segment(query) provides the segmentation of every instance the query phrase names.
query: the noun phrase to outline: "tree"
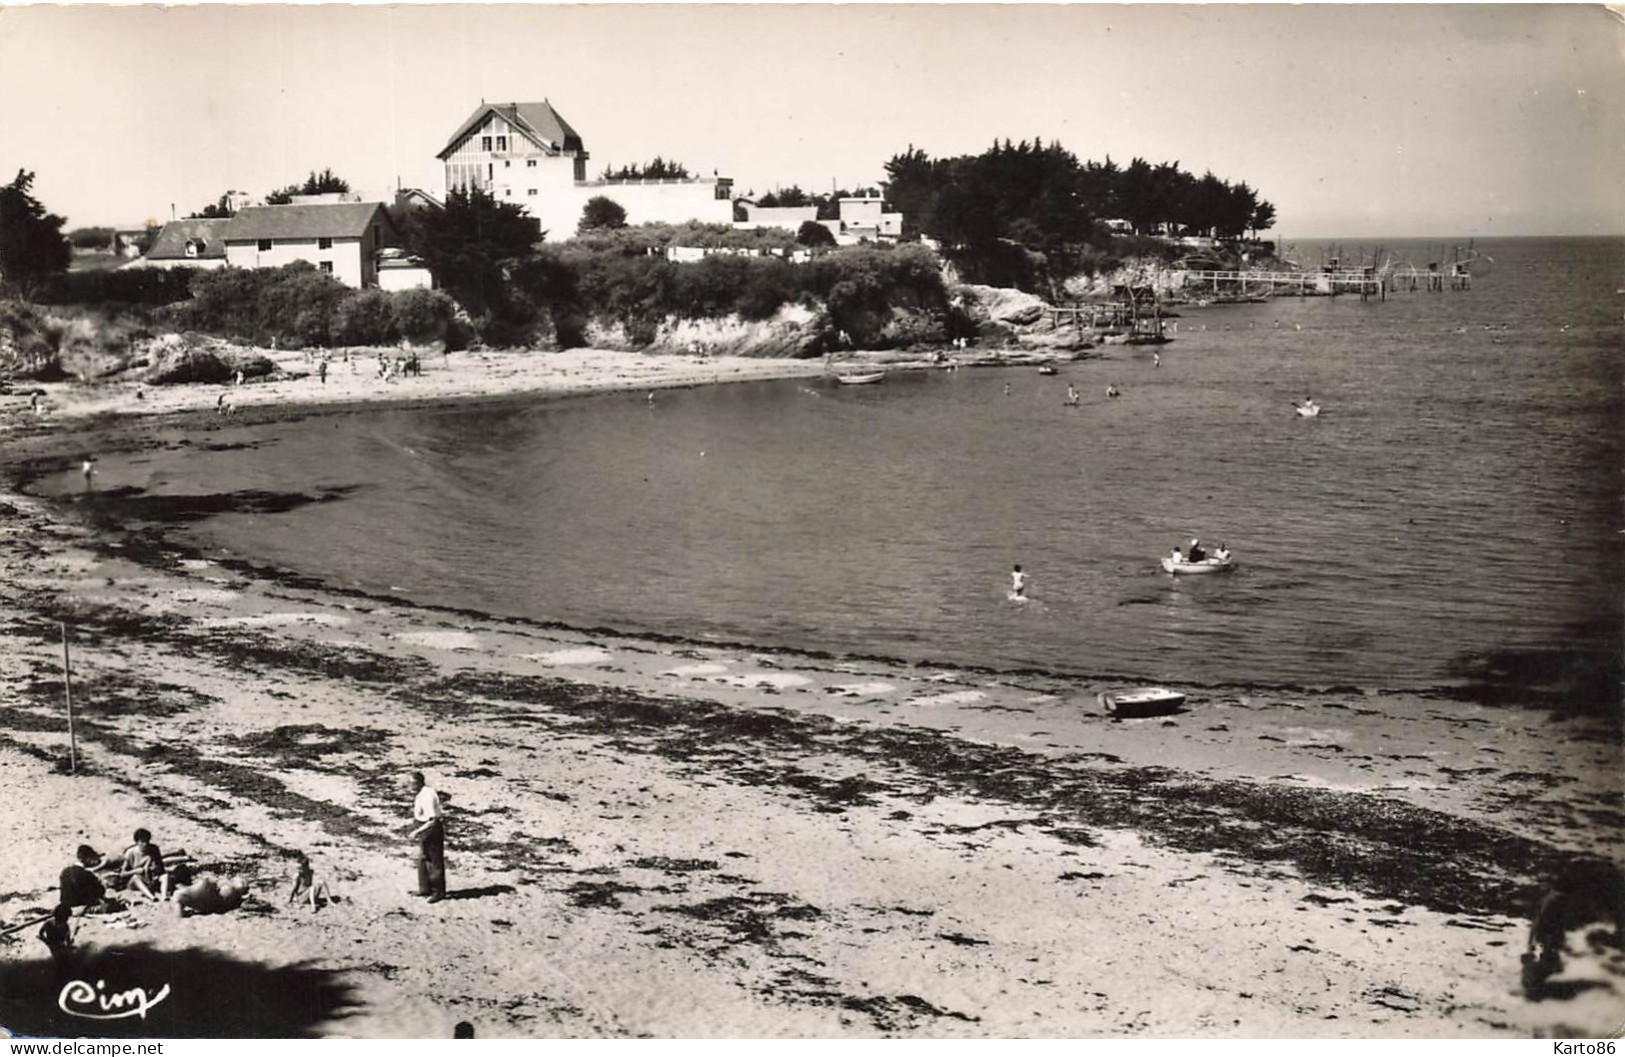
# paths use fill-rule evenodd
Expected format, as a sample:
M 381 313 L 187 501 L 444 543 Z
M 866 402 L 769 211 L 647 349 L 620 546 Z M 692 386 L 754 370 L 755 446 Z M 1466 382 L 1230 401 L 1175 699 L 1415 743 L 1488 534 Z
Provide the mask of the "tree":
M 61 232 L 66 218 L 48 213 L 31 192 L 35 174 L 20 169 L 11 184 L 0 188 L 0 279 L 19 288 L 27 295 L 45 278 L 66 271 L 71 257 L 70 245 Z
M 280 190 L 269 193 L 266 197 L 266 203 L 274 205 L 289 204 L 293 195 L 312 195 L 334 193 L 347 193 L 352 189 L 347 181 L 335 174 L 329 167 L 318 174 L 313 169 L 302 184 L 291 184 Z
M 808 220 L 801 224 L 796 236 L 796 240 L 799 244 L 811 248 L 824 248 L 836 245 L 836 238 L 825 225 L 814 220 Z
M 684 180 L 690 178 L 690 172 L 685 165 L 674 160 L 668 161 L 657 155 L 652 161 L 643 165 L 632 164 L 616 169 L 606 167 L 601 178 L 608 180 Z
M 225 219 L 234 216 L 235 210 L 232 206 L 233 199 L 240 197 L 240 192 L 229 190 L 219 197 L 216 202 L 205 206 L 202 210 L 189 214 L 187 219 Z
M 582 216 L 578 226 L 578 234 L 601 229 L 617 229 L 626 227 L 626 210 L 620 204 L 605 196 L 599 195 L 591 198 L 585 204 Z
M 1272 203 L 1263 200 L 1259 200 L 1249 221 L 1249 226 L 1256 237 L 1258 232 L 1272 227 L 1276 218 L 1276 210 Z
M 71 246 L 76 249 L 84 251 L 107 251 L 112 249 L 114 241 L 114 230 L 107 227 L 85 227 L 69 231 L 66 236 Z
M 423 259 L 443 288 L 476 318 L 504 308 L 509 304 L 507 283 L 515 267 L 528 258 L 543 237 L 536 222 L 518 205 L 498 202 L 487 191 L 457 187 L 449 192 L 444 209 L 423 209 L 410 216 L 406 224 L 405 239 L 410 250 Z

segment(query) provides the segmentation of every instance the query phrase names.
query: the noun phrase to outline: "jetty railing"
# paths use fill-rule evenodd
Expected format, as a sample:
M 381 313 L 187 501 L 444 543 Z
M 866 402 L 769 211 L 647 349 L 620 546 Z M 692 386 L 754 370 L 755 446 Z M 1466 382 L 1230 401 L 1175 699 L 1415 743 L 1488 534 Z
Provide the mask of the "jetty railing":
M 1318 271 L 1274 271 L 1183 269 L 1177 271 L 1183 287 L 1207 284 L 1214 294 L 1221 293 L 1221 284 L 1232 284 L 1273 294 L 1280 290 L 1306 295 L 1310 293 L 1323 294 L 1358 293 L 1362 298 L 1373 296 L 1384 297 L 1389 290 L 1418 290 L 1441 291 L 1445 289 L 1464 290 L 1470 288 L 1471 274 L 1465 267 L 1452 266 L 1449 271 L 1383 268 L 1349 269 L 1329 269 Z

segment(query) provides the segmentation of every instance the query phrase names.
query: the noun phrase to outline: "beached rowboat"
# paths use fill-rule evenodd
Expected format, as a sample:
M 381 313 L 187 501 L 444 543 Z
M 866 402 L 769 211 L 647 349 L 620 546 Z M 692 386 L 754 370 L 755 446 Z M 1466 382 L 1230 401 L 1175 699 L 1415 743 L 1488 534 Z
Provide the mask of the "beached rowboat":
M 1136 718 L 1168 714 L 1179 710 L 1187 699 L 1185 694 L 1158 687 L 1149 687 L 1130 690 L 1099 693 L 1097 698 L 1104 710 L 1116 718 Z
M 1222 572 L 1231 569 L 1235 564 L 1234 559 L 1229 557 L 1222 559 L 1209 557 L 1198 562 L 1182 561 L 1176 562 L 1170 557 L 1163 557 L 1161 561 L 1162 568 L 1172 574 L 1200 574 Z
M 837 381 L 845 385 L 860 385 L 878 383 L 885 377 L 885 371 L 860 374 L 848 374 L 836 375 Z

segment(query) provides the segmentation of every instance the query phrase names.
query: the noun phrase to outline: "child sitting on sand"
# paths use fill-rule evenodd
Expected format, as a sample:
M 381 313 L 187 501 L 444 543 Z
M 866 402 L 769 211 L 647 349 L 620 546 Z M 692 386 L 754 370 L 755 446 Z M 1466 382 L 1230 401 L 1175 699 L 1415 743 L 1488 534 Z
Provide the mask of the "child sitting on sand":
M 162 854 L 153 842 L 150 831 L 142 827 L 133 833 L 133 842 L 123 853 L 116 877 L 117 887 L 126 887 L 145 896 L 149 900 L 158 901 L 164 892 L 165 868 Z
M 288 893 L 286 902 L 290 904 L 302 895 L 309 903 L 313 911 L 319 909 L 319 900 L 325 898 L 328 902 L 332 902 L 331 890 L 325 880 L 316 880 L 311 862 L 303 852 L 293 852 L 295 864 L 292 882 Z

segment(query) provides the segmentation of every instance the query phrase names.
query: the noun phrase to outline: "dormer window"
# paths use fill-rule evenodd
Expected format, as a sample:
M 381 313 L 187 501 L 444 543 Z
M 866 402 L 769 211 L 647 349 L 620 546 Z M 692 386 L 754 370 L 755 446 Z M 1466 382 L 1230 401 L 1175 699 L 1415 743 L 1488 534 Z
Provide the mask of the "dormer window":
M 333 242 L 331 237 L 318 237 L 318 249 L 323 250 L 328 250 L 332 248 Z
M 200 256 L 204 248 L 204 242 L 200 239 L 187 239 L 185 245 L 185 255 L 190 258 L 194 258 Z

